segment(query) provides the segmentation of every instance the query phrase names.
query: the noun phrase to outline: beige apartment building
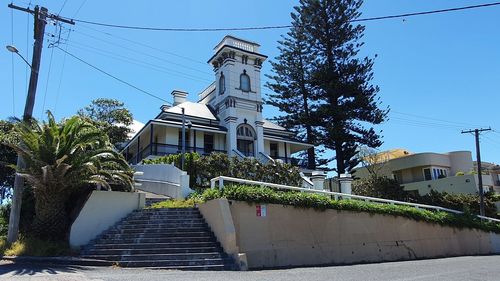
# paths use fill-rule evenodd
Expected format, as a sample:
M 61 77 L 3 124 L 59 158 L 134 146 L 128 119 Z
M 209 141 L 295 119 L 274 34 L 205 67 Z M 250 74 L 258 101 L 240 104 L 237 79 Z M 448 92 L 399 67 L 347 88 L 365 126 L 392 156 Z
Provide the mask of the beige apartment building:
M 405 190 L 418 192 L 420 195 L 424 195 L 433 190 L 440 192 L 457 193 L 465 193 L 474 194 L 478 192 L 478 177 L 474 162 L 470 151 L 455 151 L 447 153 L 434 153 L 430 152 L 420 153 L 412 153 L 403 149 L 394 149 L 365 157 L 366 166 L 355 169 L 355 176 L 361 178 L 367 177 L 374 173 L 380 176 L 386 176 L 397 180 Z M 484 163 L 482 178 L 484 191 L 493 191 L 500 192 L 500 166 L 489 163 Z

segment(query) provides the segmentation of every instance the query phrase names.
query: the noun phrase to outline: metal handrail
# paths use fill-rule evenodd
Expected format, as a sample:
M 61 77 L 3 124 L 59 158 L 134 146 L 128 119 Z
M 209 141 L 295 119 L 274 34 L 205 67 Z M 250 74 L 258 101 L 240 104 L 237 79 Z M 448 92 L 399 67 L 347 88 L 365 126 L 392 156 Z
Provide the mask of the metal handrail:
M 369 202 L 382 203 L 394 205 L 403 205 L 418 208 L 438 211 L 442 211 L 457 214 L 463 214 L 463 212 L 438 206 L 434 206 L 430 205 L 406 202 L 387 199 L 363 196 L 343 193 L 320 190 L 309 189 L 285 185 L 243 179 L 224 176 L 219 176 L 211 179 L 211 187 L 213 190 L 216 186 L 217 181 L 218 183 L 218 188 L 221 189 L 224 187 L 224 181 L 271 187 L 273 188 L 290 190 L 323 194 L 327 195 L 334 196 L 335 200 L 339 200 L 339 197 L 353 199 L 357 199 Z M 491 218 L 482 216 L 477 216 L 478 218 L 483 219 L 490 221 L 496 222 L 500 222 L 500 219 Z

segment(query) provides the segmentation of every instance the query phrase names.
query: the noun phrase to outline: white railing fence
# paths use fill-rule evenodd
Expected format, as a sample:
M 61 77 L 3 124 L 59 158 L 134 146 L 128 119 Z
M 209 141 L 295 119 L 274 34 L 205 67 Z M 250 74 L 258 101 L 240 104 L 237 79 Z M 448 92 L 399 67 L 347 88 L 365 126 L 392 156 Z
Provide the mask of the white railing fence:
M 335 200 L 339 200 L 339 198 L 361 200 L 367 202 L 396 205 L 410 206 L 419 209 L 423 209 L 447 212 L 457 214 L 463 214 L 462 211 L 455 210 L 437 206 L 399 201 L 380 198 L 371 197 L 349 194 L 304 188 L 271 183 L 243 179 L 224 176 L 219 176 L 211 179 L 211 189 L 217 188 L 221 190 L 224 186 L 224 181 L 229 182 L 256 185 L 264 187 L 269 187 L 277 189 L 290 190 L 305 192 L 316 193 L 333 196 Z M 477 215 L 477 217 L 484 220 L 500 223 L 500 219 L 491 218 Z

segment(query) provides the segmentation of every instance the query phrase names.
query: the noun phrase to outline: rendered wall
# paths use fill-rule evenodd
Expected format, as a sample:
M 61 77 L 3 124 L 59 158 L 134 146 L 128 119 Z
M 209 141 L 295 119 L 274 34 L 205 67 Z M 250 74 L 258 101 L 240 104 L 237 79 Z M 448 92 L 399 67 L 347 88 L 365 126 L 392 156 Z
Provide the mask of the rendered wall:
M 230 201 L 230 209 L 236 232 L 237 246 L 241 254 L 246 254 L 247 266 L 254 269 L 260 268 L 360 263 L 365 262 L 379 262 L 455 256 L 500 253 L 500 235 L 475 230 L 446 227 L 399 217 L 331 210 L 320 211 L 268 204 L 265 217 L 257 217 L 255 204 L 243 202 Z M 209 224 L 216 234 L 222 231 L 220 226 Z M 204 212 L 218 210 L 213 208 Z
M 93 239 L 106 230 L 115 224 L 134 210 L 143 208 L 145 204 L 145 197 L 143 193 L 103 191 L 93 191 L 91 195 L 80 212 L 77 218 L 71 226 L 70 235 L 70 246 L 74 248 L 87 244 Z
M 186 172 L 179 169 L 171 164 L 147 164 L 143 165 L 133 165 L 133 170 L 143 172 L 143 175 L 135 176 L 135 180 L 139 182 L 141 186 L 136 187 L 137 189 L 178 199 L 186 198 L 189 194 L 193 192 L 189 187 L 189 177 Z

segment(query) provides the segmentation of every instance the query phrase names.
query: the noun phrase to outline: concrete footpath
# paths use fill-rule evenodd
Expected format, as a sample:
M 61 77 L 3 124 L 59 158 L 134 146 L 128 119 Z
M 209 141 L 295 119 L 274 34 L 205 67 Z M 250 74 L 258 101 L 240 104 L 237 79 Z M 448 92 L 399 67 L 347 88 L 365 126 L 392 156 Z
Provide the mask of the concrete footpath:
M 470 280 L 499 280 L 500 272 L 500 256 L 469 256 L 452 258 L 371 264 L 344 266 L 320 267 L 240 272 L 218 272 L 214 271 L 204 272 L 155 270 L 109 267 L 59 266 L 45 266 L 38 264 L 16 264 L 9 261 L 0 261 L 0 280 L 53 280 L 57 281 L 67 280 L 71 281 L 122 280 L 147 281 L 166 280 L 193 281 L 224 280 L 249 281 L 262 280 L 285 281 L 306 280 L 310 281 L 321 280 L 428 280 L 434 281 L 439 280 L 461 281 Z

